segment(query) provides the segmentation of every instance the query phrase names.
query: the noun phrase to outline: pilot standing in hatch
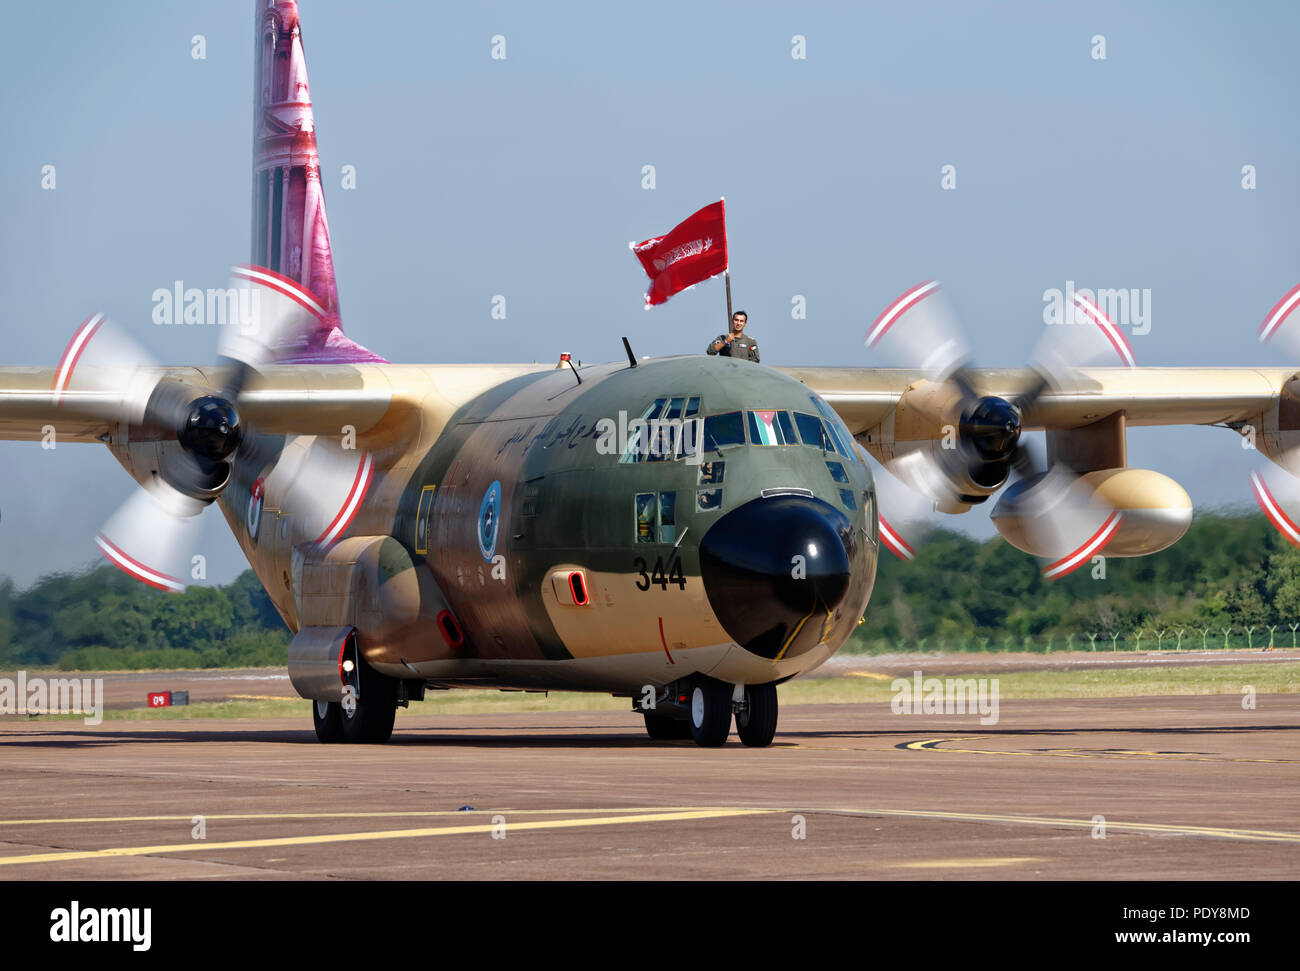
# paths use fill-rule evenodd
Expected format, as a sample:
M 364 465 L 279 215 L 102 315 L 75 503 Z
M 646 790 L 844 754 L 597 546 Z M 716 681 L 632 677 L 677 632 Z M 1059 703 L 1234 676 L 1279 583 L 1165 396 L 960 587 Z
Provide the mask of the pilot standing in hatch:
M 743 333 L 747 320 L 747 314 L 743 311 L 736 311 L 731 318 L 731 331 L 718 337 L 707 346 L 706 353 L 710 355 L 720 354 L 736 358 L 747 359 L 755 363 L 759 363 L 759 354 L 756 341 Z

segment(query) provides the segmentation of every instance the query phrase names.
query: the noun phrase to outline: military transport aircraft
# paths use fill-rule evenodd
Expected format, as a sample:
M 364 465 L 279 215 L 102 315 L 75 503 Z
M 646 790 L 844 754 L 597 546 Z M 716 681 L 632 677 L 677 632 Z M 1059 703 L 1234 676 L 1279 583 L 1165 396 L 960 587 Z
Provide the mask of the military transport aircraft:
M 1254 435 L 1265 455 L 1280 456 L 1300 426 L 1293 369 L 1138 369 L 1122 336 L 1094 304 L 1080 303 L 1081 326 L 1058 329 L 1030 369 L 972 369 L 929 281 L 911 289 L 881 314 L 866 336 L 870 347 L 898 351 L 906 368 L 778 368 L 704 355 L 586 365 L 402 365 L 388 363 L 342 334 L 296 2 L 257 0 L 252 260 L 215 299 L 227 315 L 217 366 L 154 366 L 99 314 L 79 327 L 57 367 L 0 367 L 0 439 L 103 443 L 142 487 L 104 527 L 98 546 L 115 565 L 160 589 L 181 590 L 188 572 L 187 529 L 215 502 L 293 636 L 287 660 L 293 686 L 314 704 L 315 729 L 323 742 L 385 742 L 397 708 L 435 688 L 586 689 L 630 698 L 651 737 L 722 745 L 734 724 L 745 745 L 769 745 L 777 726 L 777 685 L 815 669 L 847 641 L 867 608 L 882 543 L 907 556 L 913 543 L 901 519 L 880 518 L 869 453 L 930 508 L 960 513 L 1003 489 L 993 520 L 1012 544 L 1044 559 L 1048 576 L 1062 575 L 1098 553 L 1141 556 L 1181 537 L 1192 515 L 1186 492 L 1159 473 L 1126 468 L 1126 426 L 1221 423 Z M 1028 428 L 1047 429 L 1048 463 L 1042 469 L 1019 439 Z

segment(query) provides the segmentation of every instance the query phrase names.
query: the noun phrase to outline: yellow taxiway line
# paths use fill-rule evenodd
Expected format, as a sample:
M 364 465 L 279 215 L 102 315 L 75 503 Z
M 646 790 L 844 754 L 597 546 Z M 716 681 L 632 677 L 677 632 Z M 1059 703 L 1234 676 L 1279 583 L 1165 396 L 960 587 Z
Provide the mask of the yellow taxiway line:
M 315 845 L 336 843 L 490 833 L 499 828 L 496 823 L 400 830 L 390 830 L 215 842 L 197 840 L 181 843 L 82 851 L 68 851 L 0 857 L 0 866 L 207 851 Z M 720 818 L 770 813 L 778 810 L 756 809 L 721 809 L 635 814 L 584 819 L 544 820 L 508 823 L 508 832 Z
M 1210 756 L 1201 756 L 1184 753 L 1137 750 L 1126 750 L 1070 749 L 1066 748 L 1035 750 L 1006 750 L 957 748 L 947 747 L 946 743 L 974 741 L 1002 737 L 991 735 L 949 737 L 914 741 L 906 745 L 907 750 L 939 752 L 954 754 L 1118 759 L 1125 760 L 1188 761 L 1240 763 L 1292 764 L 1300 760 Z M 1059 737 L 1056 733 L 1018 733 L 1016 737 L 1045 736 Z
M 220 820 L 294 820 L 321 819 L 418 818 L 452 816 L 466 817 L 491 814 L 532 815 L 566 815 L 618 813 L 622 814 L 733 811 L 735 807 L 674 806 L 647 807 L 536 809 L 490 808 L 461 810 L 395 811 L 365 811 L 225 814 L 201 813 L 186 815 L 147 815 L 125 816 L 71 817 L 0 820 L 0 826 L 21 825 L 47 825 L 77 823 L 171 822 L 193 823 L 195 816 L 201 816 L 205 821 Z
M 652 807 L 643 809 L 628 808 L 523 810 L 497 809 L 473 810 L 477 815 L 571 815 L 583 813 L 616 814 L 576 819 L 540 819 L 506 822 L 507 832 L 532 831 L 629 824 L 705 820 L 771 814 L 827 814 L 860 817 L 890 816 L 921 819 L 1094 829 L 1102 823 L 1089 819 L 1008 814 L 877 808 L 793 807 L 703 807 L 675 809 Z M 368 831 L 225 841 L 190 840 L 183 843 L 56 852 L 0 857 L 0 866 L 223 850 L 278 847 L 492 833 L 500 824 L 477 823 L 409 829 Z M 1106 820 L 1104 826 L 1109 831 L 1300 844 L 1300 833 Z M 379 811 L 375 812 L 289 813 L 204 815 L 205 820 L 368 819 L 462 815 L 462 811 Z M 14 820 L 0 821 L 0 825 L 20 825 L 154 821 L 191 822 L 193 817 L 168 815 Z M 1038 859 L 1007 857 L 892 864 L 902 867 L 1006 866 Z
M 905 862 L 886 864 L 886 868 L 925 869 L 968 869 L 995 868 L 1035 862 L 1043 862 L 1043 858 L 1021 857 L 1008 857 L 1004 858 L 960 858 Z

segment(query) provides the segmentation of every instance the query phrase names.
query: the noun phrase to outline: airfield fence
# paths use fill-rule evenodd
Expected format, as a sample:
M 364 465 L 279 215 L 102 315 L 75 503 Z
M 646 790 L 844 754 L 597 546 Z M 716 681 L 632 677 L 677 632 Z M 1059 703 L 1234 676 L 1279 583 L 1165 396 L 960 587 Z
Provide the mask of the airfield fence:
M 1125 633 L 1103 632 L 1049 634 L 1036 637 L 1007 634 L 995 636 L 985 635 L 962 638 L 928 637 L 910 641 L 881 638 L 853 640 L 845 647 L 849 652 L 874 654 L 941 652 L 985 653 L 1021 653 L 1155 651 L 1267 650 L 1300 647 L 1300 624 L 1243 627 L 1197 628 L 1144 628 Z

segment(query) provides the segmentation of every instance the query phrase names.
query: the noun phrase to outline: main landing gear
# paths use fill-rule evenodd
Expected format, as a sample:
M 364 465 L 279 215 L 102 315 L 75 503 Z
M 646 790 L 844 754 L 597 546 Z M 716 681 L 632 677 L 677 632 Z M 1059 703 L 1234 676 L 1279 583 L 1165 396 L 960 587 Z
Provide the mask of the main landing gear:
M 313 705 L 313 720 L 318 739 L 324 743 L 377 744 L 387 742 L 392 733 L 399 699 L 399 681 L 376 672 L 360 655 L 353 640 L 345 650 L 343 665 L 347 681 L 344 686 L 342 702 L 315 701 Z
M 698 677 L 684 684 L 671 685 L 663 692 L 655 710 L 643 712 L 647 732 L 652 739 L 663 740 L 692 738 L 701 747 L 719 747 L 727 741 L 734 714 L 737 732 L 743 745 L 766 748 L 773 741 L 778 718 L 778 704 L 775 684 L 736 686 L 709 677 Z

